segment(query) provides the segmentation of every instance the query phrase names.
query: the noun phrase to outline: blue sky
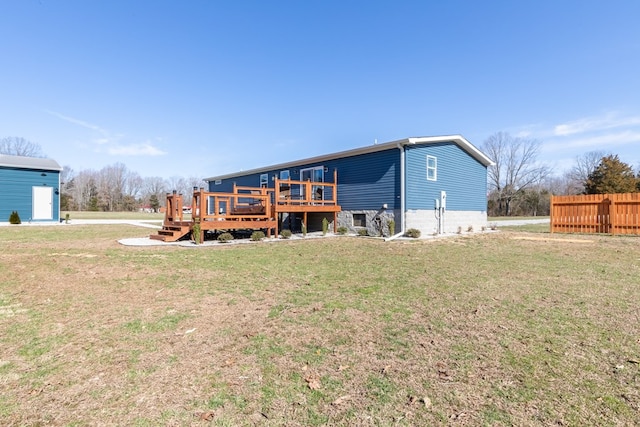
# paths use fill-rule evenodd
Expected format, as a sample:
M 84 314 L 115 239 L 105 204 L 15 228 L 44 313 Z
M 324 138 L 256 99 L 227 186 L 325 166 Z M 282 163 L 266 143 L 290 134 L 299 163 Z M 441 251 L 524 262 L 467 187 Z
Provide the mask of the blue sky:
M 328 1 L 0 0 L 0 136 L 21 136 L 41 145 L 46 155 L 75 170 L 96 169 L 119 162 L 143 176 L 206 177 L 414 136 L 461 134 L 477 146 L 498 130 L 543 141 L 540 160 L 560 172 L 571 166 L 576 156 L 593 149 L 613 152 L 637 169 L 640 161 L 640 1 L 543 0 L 501 1 Z

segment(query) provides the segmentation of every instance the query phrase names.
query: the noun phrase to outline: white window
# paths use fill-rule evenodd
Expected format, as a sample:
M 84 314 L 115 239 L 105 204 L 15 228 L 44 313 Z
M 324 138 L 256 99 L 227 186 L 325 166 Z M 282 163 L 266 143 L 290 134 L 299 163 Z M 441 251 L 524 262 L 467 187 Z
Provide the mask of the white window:
M 220 185 L 222 184 L 222 180 L 215 180 L 214 185 Z
M 289 170 L 282 170 L 284 171 L 280 171 L 279 175 L 279 179 L 283 180 L 287 180 L 290 179 L 290 175 Z
M 268 184 L 268 174 L 261 174 L 260 177 L 260 187 L 267 186 Z
M 427 155 L 426 163 L 427 175 L 427 180 L 434 181 L 438 180 L 437 179 L 437 159 L 436 157 Z

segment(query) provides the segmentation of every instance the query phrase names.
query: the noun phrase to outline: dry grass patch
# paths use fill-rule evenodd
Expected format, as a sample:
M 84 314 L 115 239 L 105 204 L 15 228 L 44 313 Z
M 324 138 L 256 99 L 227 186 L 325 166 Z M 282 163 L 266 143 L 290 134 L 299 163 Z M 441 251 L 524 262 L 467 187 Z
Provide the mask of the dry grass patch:
M 142 233 L 129 226 L 2 228 L 0 238 L 6 250 L 0 256 L 0 423 L 4 425 L 418 425 L 581 425 L 588 424 L 633 425 L 640 421 L 640 383 L 637 289 L 640 272 L 640 251 L 637 239 L 590 236 L 581 244 L 571 241 L 582 237 L 554 235 L 554 239 L 531 240 L 526 233 L 507 232 L 445 240 L 386 243 L 352 238 L 303 240 L 191 249 L 176 247 L 122 247 L 114 240 Z

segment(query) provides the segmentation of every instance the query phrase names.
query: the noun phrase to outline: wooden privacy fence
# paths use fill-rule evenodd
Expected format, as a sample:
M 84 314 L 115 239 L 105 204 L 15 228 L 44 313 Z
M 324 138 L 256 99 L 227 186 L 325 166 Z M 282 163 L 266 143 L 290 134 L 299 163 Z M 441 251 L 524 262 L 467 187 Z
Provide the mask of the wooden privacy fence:
M 640 235 L 640 193 L 623 193 L 619 194 L 602 194 L 567 196 L 551 196 L 550 229 L 551 233 L 555 232 L 570 233 L 592 233 L 631 234 Z

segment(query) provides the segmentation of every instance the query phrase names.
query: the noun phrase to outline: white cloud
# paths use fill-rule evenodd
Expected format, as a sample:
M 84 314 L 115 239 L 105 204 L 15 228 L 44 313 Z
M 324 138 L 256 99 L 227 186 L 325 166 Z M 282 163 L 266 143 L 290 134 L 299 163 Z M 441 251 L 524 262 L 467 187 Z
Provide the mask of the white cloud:
M 135 156 L 160 156 L 168 154 L 147 142 L 139 144 L 121 145 L 113 145 L 107 149 L 108 154 L 112 155 Z
M 559 136 L 565 136 L 588 132 L 594 132 L 623 127 L 631 127 L 640 125 L 640 116 L 621 117 L 616 113 L 608 113 L 602 116 L 588 117 L 554 126 L 554 135 Z
M 576 148 L 587 148 L 596 147 L 605 149 L 609 146 L 617 146 L 630 144 L 634 144 L 640 142 L 640 132 L 636 131 L 628 130 L 624 132 L 600 134 L 600 135 L 583 138 L 573 139 L 568 140 L 563 144 L 567 147 Z
M 98 133 L 99 137 L 92 139 L 92 146 L 95 152 L 118 156 L 162 156 L 168 153 L 163 151 L 152 144 L 148 141 L 141 143 L 126 143 L 126 135 L 122 133 L 113 134 L 109 131 L 97 125 L 53 111 L 45 110 L 47 113 L 65 121 L 93 131 Z M 158 141 L 162 138 L 156 138 Z
M 54 111 L 44 110 L 49 114 L 59 118 L 70 123 L 75 124 L 88 129 L 98 132 L 103 135 L 107 135 L 109 133 L 102 128 L 96 125 L 68 116 L 62 114 Z

